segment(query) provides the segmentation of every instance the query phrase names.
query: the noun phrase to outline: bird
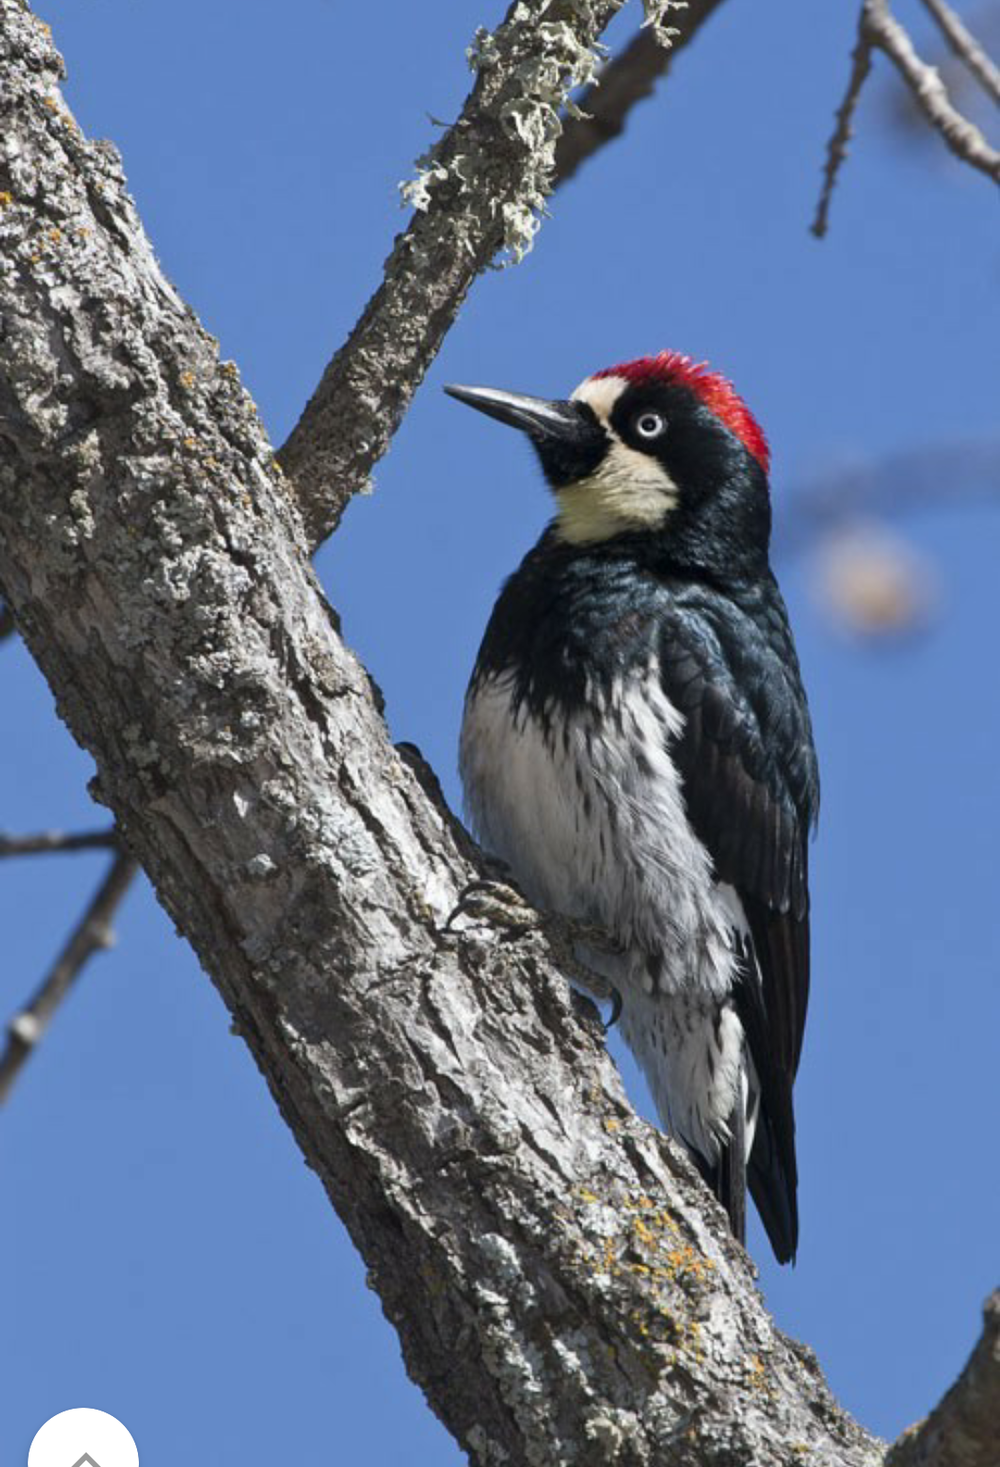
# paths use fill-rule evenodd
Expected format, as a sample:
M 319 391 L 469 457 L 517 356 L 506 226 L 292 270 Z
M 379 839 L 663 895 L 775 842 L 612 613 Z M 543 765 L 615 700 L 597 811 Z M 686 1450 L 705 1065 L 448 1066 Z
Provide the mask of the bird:
M 732 1235 L 745 1244 L 747 1188 L 779 1262 L 795 1261 L 799 1233 L 793 1087 L 801 1051 L 810 984 L 808 845 L 818 815 L 819 777 L 809 711 L 786 606 L 770 566 L 770 455 L 765 433 L 727 378 L 678 351 L 663 351 L 592 373 L 565 399 L 550 400 L 479 386 L 446 386 L 449 396 L 528 435 L 555 500 L 555 516 L 502 588 L 486 627 L 466 694 L 458 749 L 466 815 L 482 847 L 510 871 L 514 886 L 533 906 L 609 936 L 608 945 L 580 943 L 582 958 L 613 990 L 622 1035 L 643 1070 L 664 1129 L 680 1142 L 727 1214 Z

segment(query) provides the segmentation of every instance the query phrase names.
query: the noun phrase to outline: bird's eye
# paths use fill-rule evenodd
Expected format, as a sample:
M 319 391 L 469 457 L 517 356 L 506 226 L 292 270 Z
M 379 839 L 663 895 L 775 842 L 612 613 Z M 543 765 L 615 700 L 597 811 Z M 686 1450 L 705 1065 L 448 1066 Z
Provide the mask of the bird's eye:
M 640 437 L 649 440 L 658 437 L 665 431 L 666 425 L 665 419 L 658 413 L 650 411 L 646 411 L 639 414 L 634 421 L 635 430 Z

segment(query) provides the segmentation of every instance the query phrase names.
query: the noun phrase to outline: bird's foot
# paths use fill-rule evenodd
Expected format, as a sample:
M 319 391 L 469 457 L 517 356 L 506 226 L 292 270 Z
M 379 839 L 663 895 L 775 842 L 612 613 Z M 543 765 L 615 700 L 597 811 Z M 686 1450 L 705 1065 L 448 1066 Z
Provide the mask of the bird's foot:
M 511 879 L 508 868 L 498 862 L 490 862 L 497 872 L 495 877 L 474 880 L 465 887 L 444 926 L 446 933 L 460 917 L 466 917 L 502 931 L 509 939 L 518 940 L 537 933 L 545 939 L 556 962 L 593 998 L 611 1004 L 611 1013 L 605 1024 L 606 1031 L 615 1025 L 622 1011 L 622 997 L 617 988 L 604 976 L 589 966 L 579 954 L 581 945 L 602 956 L 618 956 L 625 950 L 606 930 L 592 923 L 540 910 L 530 904 Z
M 530 904 L 504 872 L 502 876 L 471 881 L 462 891 L 458 901 L 444 925 L 444 931 L 451 931 L 455 922 L 461 917 L 466 917 L 500 929 L 512 936 L 521 936 L 538 929 L 543 916 Z

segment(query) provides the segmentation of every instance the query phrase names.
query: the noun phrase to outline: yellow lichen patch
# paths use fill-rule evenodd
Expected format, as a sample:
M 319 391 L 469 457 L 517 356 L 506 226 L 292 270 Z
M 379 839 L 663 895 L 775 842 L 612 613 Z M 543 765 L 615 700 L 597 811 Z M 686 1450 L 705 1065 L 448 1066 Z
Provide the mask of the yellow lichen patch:
M 2 190 L 0 193 L 0 208 L 4 208 L 10 206 L 13 202 L 13 196 L 10 191 Z
M 605 1118 L 604 1123 L 605 1130 L 609 1133 L 617 1132 L 620 1128 L 620 1124 L 618 1120 L 610 1117 L 609 1118 Z
M 581 1201 L 591 1204 L 596 1204 L 600 1200 L 596 1194 L 586 1188 L 580 1187 L 577 1194 Z
M 62 239 L 62 231 L 57 227 L 52 227 L 47 232 L 48 239 L 54 244 L 58 244 Z
M 180 383 L 186 390 L 190 390 L 195 385 L 195 376 L 192 371 L 188 370 L 181 373 L 179 379 Z
M 763 1389 L 765 1385 L 766 1374 L 764 1364 L 756 1354 L 752 1354 L 747 1357 L 745 1364 L 751 1387 L 755 1389 Z
M 707 1272 L 715 1268 L 713 1261 L 698 1254 L 690 1245 L 669 1251 L 666 1257 L 667 1264 L 675 1277 L 687 1274 L 701 1281 Z

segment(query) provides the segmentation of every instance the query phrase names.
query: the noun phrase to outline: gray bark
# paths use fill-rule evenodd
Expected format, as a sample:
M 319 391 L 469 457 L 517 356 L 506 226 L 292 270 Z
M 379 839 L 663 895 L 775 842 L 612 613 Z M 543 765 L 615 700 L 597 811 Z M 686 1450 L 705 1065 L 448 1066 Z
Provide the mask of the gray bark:
M 163 278 L 128 197 L 114 150 L 84 141 L 58 94 L 60 64 L 47 33 L 18 0 L 0 0 L 0 586 L 72 732 L 97 762 L 94 789 L 230 1009 L 284 1116 L 363 1255 L 413 1376 L 440 1417 L 479 1464 L 821 1464 L 860 1467 L 882 1461 L 883 1448 L 835 1406 L 812 1354 L 782 1336 L 761 1306 L 749 1262 L 685 1158 L 629 1110 L 594 1017 L 574 1001 L 540 931 L 511 942 L 485 926 L 447 933 L 443 924 L 475 867 L 475 851 L 444 807 L 429 770 L 390 745 L 372 684 L 344 644 L 310 567 L 310 536 L 237 374 Z

